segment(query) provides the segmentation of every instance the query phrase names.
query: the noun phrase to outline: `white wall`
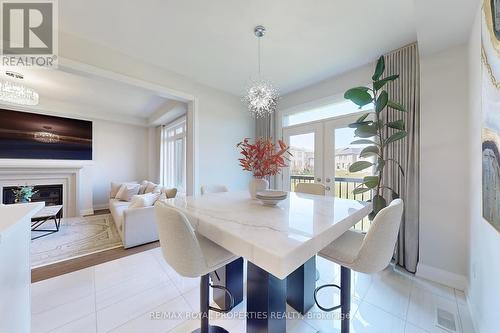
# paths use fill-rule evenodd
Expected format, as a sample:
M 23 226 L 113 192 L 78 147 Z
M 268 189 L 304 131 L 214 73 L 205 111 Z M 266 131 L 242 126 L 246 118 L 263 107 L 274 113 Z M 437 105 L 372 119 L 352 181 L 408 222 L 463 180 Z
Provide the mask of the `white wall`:
M 470 103 L 468 119 L 470 126 L 468 136 L 470 151 L 470 174 L 468 178 L 470 185 L 470 189 L 468 198 L 470 203 L 470 263 L 468 268 L 469 280 L 469 285 L 467 293 L 470 309 L 477 333 L 498 331 L 500 326 L 500 317 L 498 313 L 500 306 L 500 261 L 497 257 L 500 253 L 500 233 L 493 228 L 489 223 L 482 218 L 481 193 L 482 176 L 481 165 L 482 156 L 481 141 L 481 68 L 480 10 L 478 10 L 470 38 L 469 49 L 469 85 Z
M 344 92 L 350 88 L 360 85 L 365 85 L 371 83 L 371 77 L 373 73 L 374 65 L 371 63 L 353 70 L 320 82 L 288 94 L 282 97 L 279 103 L 279 109 L 284 110 L 296 107 L 302 104 L 306 104 L 312 102 L 322 99 L 334 96 L 343 96 Z
M 129 181 L 133 180 L 140 181 L 148 178 L 149 163 L 148 156 L 148 129 L 144 127 L 99 120 L 93 120 L 94 132 L 94 165 L 83 168 L 88 170 L 91 175 L 91 179 L 93 198 L 93 207 L 98 208 L 107 207 L 109 196 L 109 187 L 111 181 Z
M 469 202 L 469 185 L 467 181 L 469 172 L 467 151 L 468 139 L 465 134 L 468 130 L 467 65 L 467 49 L 466 44 L 437 53 L 421 55 L 421 126 L 420 197 L 420 231 L 419 235 L 420 253 L 417 275 L 437 281 L 463 290 L 466 285 L 467 261 L 467 221 Z
M 246 189 L 250 175 L 240 169 L 237 159 L 238 153 L 235 144 L 246 137 L 254 137 L 254 121 L 248 114 L 239 97 L 197 83 L 187 78 L 159 67 L 147 64 L 142 61 L 117 52 L 102 45 L 98 45 L 71 35 L 60 33 L 60 56 L 64 58 L 94 66 L 109 71 L 148 82 L 195 96 L 198 109 L 197 120 L 197 144 L 198 184 L 219 183 L 227 184 L 231 190 Z

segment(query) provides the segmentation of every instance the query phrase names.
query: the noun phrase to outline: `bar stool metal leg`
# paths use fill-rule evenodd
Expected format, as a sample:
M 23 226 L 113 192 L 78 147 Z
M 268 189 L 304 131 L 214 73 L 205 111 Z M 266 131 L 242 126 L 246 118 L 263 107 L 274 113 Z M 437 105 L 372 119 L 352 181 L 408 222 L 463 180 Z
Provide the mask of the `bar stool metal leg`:
M 191 333 L 230 333 L 222 327 L 217 326 L 213 326 L 209 325 L 209 274 L 207 274 L 200 277 L 200 308 L 201 324 L 200 328 L 196 329 Z
M 340 294 L 341 302 L 341 333 L 349 333 L 350 329 L 350 319 L 351 297 L 351 270 L 341 265 L 341 296 Z
M 314 292 L 314 300 L 316 304 L 322 311 L 329 312 L 334 311 L 340 308 L 341 310 L 341 333 L 349 333 L 350 329 L 350 319 L 351 297 L 351 269 L 341 266 L 341 280 L 340 285 L 331 284 L 327 284 L 317 287 Z M 318 295 L 319 291 L 325 288 L 329 288 L 330 287 L 334 287 L 340 290 L 340 304 L 329 307 L 325 307 L 318 303 Z

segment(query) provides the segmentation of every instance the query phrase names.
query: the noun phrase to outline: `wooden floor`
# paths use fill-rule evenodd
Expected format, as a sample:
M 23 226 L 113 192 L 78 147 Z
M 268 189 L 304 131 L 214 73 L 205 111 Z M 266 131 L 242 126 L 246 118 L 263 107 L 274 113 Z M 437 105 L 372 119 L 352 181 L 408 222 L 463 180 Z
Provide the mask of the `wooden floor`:
M 119 248 L 112 249 L 65 261 L 37 268 L 31 270 L 31 279 L 32 283 L 47 279 L 82 269 L 124 257 L 130 255 L 149 250 L 160 246 L 158 241 L 127 249 Z M 109 209 L 94 211 L 94 215 L 109 214 Z
M 31 279 L 32 283 L 51 278 L 60 275 L 68 273 L 117 259 L 144 251 L 159 247 L 159 241 L 150 243 L 127 249 L 121 248 L 116 248 L 85 256 L 37 268 L 31 270 Z

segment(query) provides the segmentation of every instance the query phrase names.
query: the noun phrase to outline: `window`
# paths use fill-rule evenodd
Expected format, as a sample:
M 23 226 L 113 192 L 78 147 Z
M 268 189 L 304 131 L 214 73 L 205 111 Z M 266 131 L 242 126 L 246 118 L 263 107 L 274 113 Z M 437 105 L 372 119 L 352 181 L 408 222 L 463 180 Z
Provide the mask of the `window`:
M 291 114 L 285 114 L 283 117 L 283 127 L 286 127 L 304 123 L 336 117 L 359 112 L 362 111 L 366 111 L 371 109 L 373 105 L 368 105 L 360 109 L 359 107 L 350 101 L 346 100 L 339 102 L 330 104 L 305 111 Z
M 161 182 L 164 186 L 177 188 L 179 192 L 186 192 L 186 118 L 183 117 L 167 125 L 162 126 L 161 139 Z

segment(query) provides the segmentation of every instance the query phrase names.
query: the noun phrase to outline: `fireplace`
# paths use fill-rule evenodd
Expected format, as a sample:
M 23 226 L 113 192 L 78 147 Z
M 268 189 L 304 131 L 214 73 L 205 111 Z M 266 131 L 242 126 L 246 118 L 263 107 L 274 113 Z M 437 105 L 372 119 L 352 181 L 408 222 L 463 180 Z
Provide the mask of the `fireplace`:
M 34 190 L 37 191 L 33 196 L 31 200 L 33 202 L 37 202 L 44 201 L 46 206 L 59 205 L 63 204 L 63 184 L 53 184 L 51 185 L 38 185 L 34 186 Z M 3 204 L 11 204 L 15 203 L 15 198 L 13 190 L 19 188 L 16 186 L 4 186 L 3 189 L 3 193 L 2 197 Z M 62 210 L 61 210 L 58 217 L 62 217 Z

